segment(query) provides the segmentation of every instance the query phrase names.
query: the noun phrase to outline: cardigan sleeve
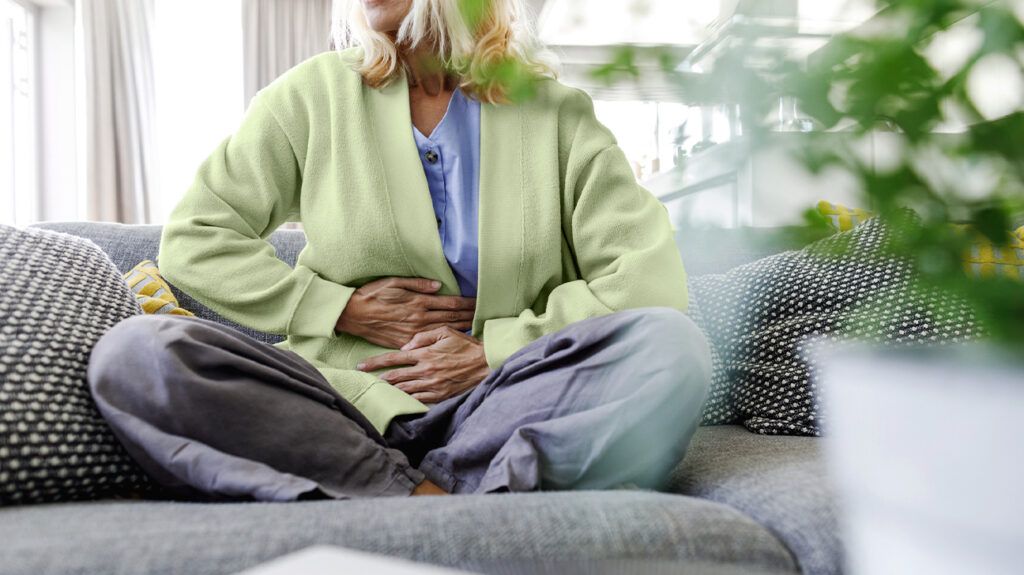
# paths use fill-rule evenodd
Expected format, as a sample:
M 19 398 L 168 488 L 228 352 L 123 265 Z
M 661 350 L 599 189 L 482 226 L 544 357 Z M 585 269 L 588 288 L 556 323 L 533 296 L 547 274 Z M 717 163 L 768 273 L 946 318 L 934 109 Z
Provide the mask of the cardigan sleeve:
M 301 171 L 296 148 L 261 95 L 254 98 L 239 129 L 219 146 L 200 167 L 191 186 L 173 211 L 163 229 L 158 259 L 160 271 L 167 280 L 222 316 L 245 326 L 269 333 L 315 337 L 337 337 L 334 326 L 355 289 L 325 280 L 313 270 L 302 265 L 291 267 L 277 258 L 273 247 L 265 238 L 298 211 L 301 185 Z
M 495 370 L 513 353 L 543 335 L 557 331 L 576 321 L 637 307 L 664 306 L 686 311 L 688 301 L 686 276 L 667 210 L 650 192 L 637 183 L 628 161 L 610 131 L 597 120 L 590 97 L 584 92 L 574 89 L 560 109 L 560 150 L 563 184 L 563 230 L 581 277 L 557 286 L 550 292 L 541 314 L 528 307 L 515 317 L 494 318 L 485 322 L 482 337 L 488 365 Z

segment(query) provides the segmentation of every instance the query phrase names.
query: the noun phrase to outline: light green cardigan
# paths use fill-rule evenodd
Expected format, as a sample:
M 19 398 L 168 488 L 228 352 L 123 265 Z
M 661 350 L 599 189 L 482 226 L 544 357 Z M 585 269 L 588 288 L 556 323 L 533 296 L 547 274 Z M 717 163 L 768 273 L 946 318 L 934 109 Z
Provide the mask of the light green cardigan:
M 261 331 L 288 336 L 278 347 L 293 350 L 316 366 L 333 386 L 383 433 L 393 416 L 427 411 L 424 405 L 376 376 L 353 369 L 362 359 L 391 350 L 333 329 L 355 288 L 385 276 L 425 277 L 442 281 L 441 294 L 459 295 L 458 286 L 442 250 L 427 184 L 412 133 L 407 81 L 403 76 L 383 89 L 367 88 L 349 63 L 360 56 L 359 48 L 317 56 L 291 70 L 253 99 L 241 127 L 202 164 L 193 183 L 164 226 L 158 261 L 162 273 L 170 282 L 228 319 Z M 665 207 L 636 181 L 628 162 L 610 131 L 597 121 L 587 94 L 553 80 L 542 80 L 536 98 L 518 105 L 481 105 L 478 296 L 471 334 L 482 340 L 488 364 L 493 370 L 530 341 L 583 319 L 639 306 L 667 306 L 682 310 L 687 306 L 685 274 Z M 294 269 L 277 259 L 266 238 L 285 221 L 302 221 L 308 239 Z

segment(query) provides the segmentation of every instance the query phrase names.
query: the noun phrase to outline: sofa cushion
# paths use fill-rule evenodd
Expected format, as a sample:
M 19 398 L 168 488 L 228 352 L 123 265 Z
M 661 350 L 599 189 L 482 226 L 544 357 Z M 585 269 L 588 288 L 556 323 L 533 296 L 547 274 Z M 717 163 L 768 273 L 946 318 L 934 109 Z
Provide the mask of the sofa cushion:
M 886 251 L 886 246 L 906 230 L 891 227 L 876 217 L 851 230 L 818 241 L 798 251 L 783 252 L 730 270 L 726 274 L 701 276 L 690 281 L 691 315 L 707 336 L 714 353 L 712 385 L 702 422 L 709 425 L 742 422 L 747 428 L 762 434 L 820 435 L 827 426 L 828 412 L 820 405 L 815 377 L 825 361 L 820 352 L 843 338 L 875 340 L 893 347 L 965 342 L 981 336 L 968 304 L 938 292 L 921 289 L 913 264 Z M 817 346 L 804 345 L 814 339 Z
M 825 462 L 822 457 L 822 439 L 807 437 L 764 436 L 752 433 L 740 426 L 712 426 L 699 428 L 683 461 L 673 474 L 670 484 L 672 491 L 729 505 L 751 517 L 771 531 L 791 550 L 805 574 L 828 575 L 841 573 L 844 550 L 838 531 L 837 509 L 832 484 L 827 475 Z
M 19 229 L 0 225 L 0 505 L 89 498 L 107 495 L 117 489 L 135 488 L 147 484 L 141 471 L 120 446 L 93 403 L 85 378 L 92 346 L 108 330 L 125 318 L 141 313 L 132 293 L 105 254 L 87 239 L 36 229 Z
M 536 573 L 550 561 L 559 565 L 559 574 L 601 572 L 603 562 L 615 566 L 617 572 L 650 572 L 649 566 L 677 574 L 690 562 L 737 566 L 757 572 L 797 573 L 792 557 L 777 539 L 746 516 L 725 505 L 682 496 L 648 492 L 616 491 L 518 494 L 279 503 L 194 504 L 167 502 L 118 502 L 35 506 L 0 510 L 0 563 L 7 574 L 105 573 L 228 574 L 312 545 L 327 544 L 482 572 Z
M 786 249 L 797 249 L 819 236 L 808 237 L 805 230 L 797 228 L 742 228 L 738 229 L 679 230 L 676 238 L 690 277 L 713 273 L 722 273 L 733 267 L 753 261 Z M 132 225 L 90 222 L 44 222 L 31 226 L 71 234 L 92 240 L 104 250 L 124 274 L 144 260 L 155 260 L 158 253 L 162 228 L 158 225 Z M 172 287 L 181 307 L 194 313 L 198 316 L 225 324 L 265 342 L 275 343 L 283 339 L 281 335 L 263 333 L 241 326 L 222 317 L 180 290 Z M 278 258 L 294 267 L 298 254 L 306 245 L 303 231 L 279 229 L 269 236 L 268 240 L 275 249 Z
M 74 235 L 91 240 L 104 250 L 122 273 L 126 273 L 145 260 L 156 260 L 159 250 L 162 227 L 158 225 L 129 225 L 109 223 L 77 222 L 48 222 L 30 226 Z M 172 289 L 181 308 L 189 311 L 200 317 L 222 323 L 264 342 L 275 343 L 284 339 L 281 335 L 259 332 L 226 319 L 172 285 Z M 279 259 L 294 267 L 299 252 L 305 245 L 305 234 L 299 230 L 277 230 L 267 240 L 273 246 Z

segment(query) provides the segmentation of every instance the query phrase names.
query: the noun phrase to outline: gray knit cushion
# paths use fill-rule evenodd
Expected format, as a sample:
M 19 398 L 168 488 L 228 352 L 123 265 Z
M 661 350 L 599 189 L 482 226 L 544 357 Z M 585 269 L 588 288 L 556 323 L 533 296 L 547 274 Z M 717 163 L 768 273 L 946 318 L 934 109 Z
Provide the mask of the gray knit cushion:
M 117 442 L 91 400 L 85 377 L 91 348 L 104 333 L 123 319 L 142 312 L 117 269 L 99 248 L 87 240 L 68 235 L 39 230 L 0 226 L 0 435 L 0 505 L 22 503 L 94 498 L 116 491 L 145 485 L 145 478 Z
M 688 567 L 693 563 L 733 566 L 731 573 L 799 573 L 789 552 L 773 535 L 741 513 L 725 505 L 682 496 L 645 492 L 611 491 L 407 498 L 287 503 L 198 504 L 162 502 L 100 503 L 26 507 L 0 511 L 0 564 L 6 574 L 104 573 L 109 574 L 151 573 L 200 575 L 233 573 L 314 544 L 328 544 L 486 573 L 705 573 Z M 551 572 L 550 563 L 561 569 Z
M 35 223 L 34 227 L 66 233 L 89 239 L 99 246 L 122 272 L 127 272 L 143 260 L 157 261 L 162 228 L 158 225 L 128 225 L 108 223 L 78 222 Z M 281 335 L 265 333 L 238 324 L 224 318 L 173 285 L 172 290 L 177 298 L 180 306 L 202 318 L 211 320 L 233 328 L 260 341 L 274 344 L 284 339 Z M 277 230 L 267 240 L 273 246 L 279 259 L 291 266 L 295 265 L 298 254 L 305 245 L 305 234 L 298 230 Z

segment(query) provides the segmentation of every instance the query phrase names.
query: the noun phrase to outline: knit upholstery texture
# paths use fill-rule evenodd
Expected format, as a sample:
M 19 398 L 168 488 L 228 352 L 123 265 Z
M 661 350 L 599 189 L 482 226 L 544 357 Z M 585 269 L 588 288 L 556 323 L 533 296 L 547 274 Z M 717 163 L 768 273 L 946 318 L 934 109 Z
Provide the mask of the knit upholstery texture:
M 147 479 L 123 450 L 92 402 L 86 380 L 89 353 L 100 336 L 123 319 L 142 312 L 115 266 L 99 248 L 89 240 L 50 231 L 0 226 L 0 505 L 98 498 L 118 491 L 146 488 Z
M 817 375 L 827 360 L 827 349 L 845 340 L 869 341 L 891 347 L 950 345 L 976 340 L 983 335 L 967 304 L 943 294 L 917 289 L 917 276 L 910 261 L 885 253 L 883 248 L 893 231 L 875 217 L 849 231 L 818 241 L 800 250 L 780 253 L 736 268 L 724 274 L 706 275 L 690 281 L 691 305 L 688 313 L 707 335 L 711 347 L 713 369 L 711 389 L 703 411 L 703 425 L 741 423 L 752 432 L 769 435 L 823 435 L 828 415 L 820 403 Z

